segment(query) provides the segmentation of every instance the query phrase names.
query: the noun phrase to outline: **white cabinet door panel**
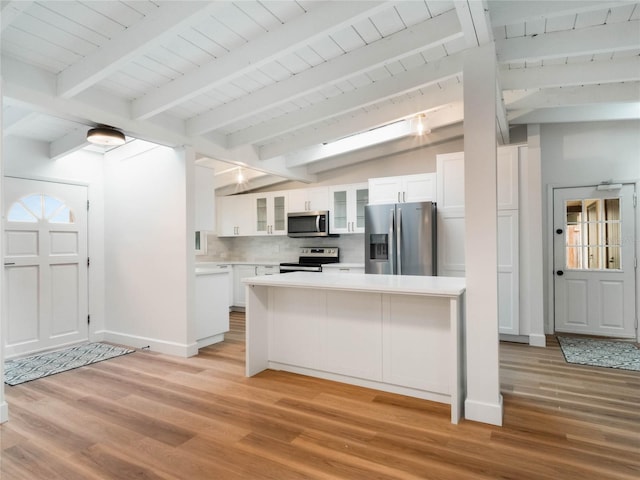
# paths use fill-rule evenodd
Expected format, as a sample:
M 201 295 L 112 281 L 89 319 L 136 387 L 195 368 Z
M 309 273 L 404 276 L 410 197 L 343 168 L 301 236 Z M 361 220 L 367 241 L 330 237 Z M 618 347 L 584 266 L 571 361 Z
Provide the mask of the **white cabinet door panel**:
M 327 292 L 327 308 L 326 335 L 323 367 L 329 371 L 365 379 L 382 381 L 382 341 L 381 294 L 346 292 Z
M 450 333 L 449 298 L 401 296 L 383 295 L 383 331 L 384 345 L 383 382 L 438 392 L 450 393 Z M 441 368 L 431 368 L 436 364 Z M 429 321 L 428 328 L 424 323 Z
M 412 175 L 404 177 L 403 184 L 402 202 L 411 202 L 434 201 L 436 200 L 436 175 L 432 173 L 426 174 Z
M 518 237 L 518 210 L 504 210 L 498 212 L 498 279 L 499 313 L 499 332 L 505 334 L 519 335 L 519 304 L 518 300 L 519 290 L 519 260 Z
M 322 326 L 322 320 L 326 315 L 326 309 L 325 296 L 320 294 L 316 291 L 310 290 L 282 288 L 272 288 L 269 292 L 269 304 L 274 306 L 270 310 L 278 313 L 269 317 L 269 357 L 271 361 L 304 367 L 317 369 L 321 366 Z

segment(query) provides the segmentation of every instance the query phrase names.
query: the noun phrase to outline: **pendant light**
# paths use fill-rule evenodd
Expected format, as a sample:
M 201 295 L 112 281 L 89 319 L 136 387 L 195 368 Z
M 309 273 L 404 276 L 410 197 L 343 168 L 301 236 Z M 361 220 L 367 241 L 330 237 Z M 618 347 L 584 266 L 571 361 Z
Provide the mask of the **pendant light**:
M 104 146 L 118 146 L 122 145 L 126 142 L 125 135 L 120 131 L 114 128 L 106 126 L 100 126 L 88 130 L 86 139 L 91 143 Z

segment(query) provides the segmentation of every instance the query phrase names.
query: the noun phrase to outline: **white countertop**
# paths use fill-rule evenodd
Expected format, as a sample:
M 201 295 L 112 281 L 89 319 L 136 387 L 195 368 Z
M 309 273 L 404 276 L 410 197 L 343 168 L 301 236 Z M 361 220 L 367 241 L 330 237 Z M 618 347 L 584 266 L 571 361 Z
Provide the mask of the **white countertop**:
M 229 274 L 231 270 L 227 268 L 223 268 L 212 266 L 208 267 L 196 267 L 195 270 L 195 275 L 202 275 L 223 274 Z
M 249 285 L 297 288 L 306 288 L 332 290 L 343 290 L 367 292 L 422 295 L 452 297 L 461 295 L 465 290 L 465 279 L 457 277 L 442 277 L 420 276 L 359 274 L 355 273 L 347 275 L 335 273 L 292 272 L 288 273 L 247 278 L 242 282 Z

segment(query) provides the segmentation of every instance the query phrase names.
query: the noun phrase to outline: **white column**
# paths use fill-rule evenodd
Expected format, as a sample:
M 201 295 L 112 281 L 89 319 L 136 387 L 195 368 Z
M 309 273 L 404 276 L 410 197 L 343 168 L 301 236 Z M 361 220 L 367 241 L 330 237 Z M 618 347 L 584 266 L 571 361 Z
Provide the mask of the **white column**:
M 466 299 L 467 396 L 465 402 L 465 418 L 495 425 L 502 425 L 502 399 L 499 380 L 499 353 L 497 275 L 497 196 L 496 85 L 497 70 L 495 44 L 491 43 L 468 51 L 463 66 L 465 177 L 465 217 Z
M 546 341 L 544 325 L 543 260 L 542 191 L 541 166 L 540 124 L 528 125 L 528 145 L 526 157 L 521 159 L 521 195 L 520 216 L 522 224 L 521 243 L 521 316 L 529 325 L 529 344 L 535 346 L 546 347 Z
M 4 340 L 6 322 L 4 318 L 0 318 L 0 423 L 5 423 L 8 419 L 8 406 L 4 398 L 4 355 L 3 350 Z M 2 153 L 3 149 L 2 146 L 3 136 L 0 134 L 0 185 L 4 180 L 4 163 Z M 0 222 L 0 251 L 4 252 L 4 221 Z M 0 131 L 2 131 L 2 80 L 0 76 Z M 4 211 L 3 200 L 4 190 L 3 185 L 0 189 L 0 211 Z M 4 271 L 0 276 L 0 292 L 4 292 Z M 0 316 L 3 316 L 2 312 L 4 312 L 3 303 L 5 300 L 0 293 Z

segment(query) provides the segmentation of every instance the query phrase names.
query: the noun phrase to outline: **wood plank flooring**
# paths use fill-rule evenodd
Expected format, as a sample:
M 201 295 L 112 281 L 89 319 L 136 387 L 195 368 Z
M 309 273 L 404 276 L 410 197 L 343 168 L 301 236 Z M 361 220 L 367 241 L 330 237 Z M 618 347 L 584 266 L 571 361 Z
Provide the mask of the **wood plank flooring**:
M 505 411 L 503 428 L 465 421 L 456 426 L 449 423 L 449 406 L 271 370 L 252 378 L 244 378 L 244 314 L 233 313 L 232 329 L 224 343 L 205 348 L 197 357 L 185 359 L 148 352 L 139 352 L 14 387 L 5 387 L 10 409 L 10 421 L 0 426 L 0 476 L 3 480 L 40 479 L 368 479 L 569 479 L 640 479 L 640 373 L 566 364 L 554 338 L 549 336 L 549 348 L 543 349 L 514 344 L 501 344 L 501 376 Z

